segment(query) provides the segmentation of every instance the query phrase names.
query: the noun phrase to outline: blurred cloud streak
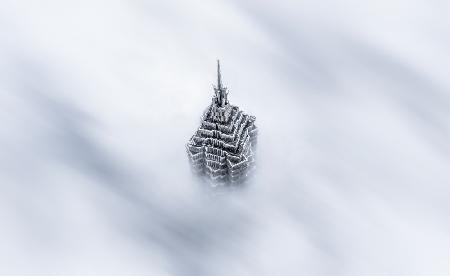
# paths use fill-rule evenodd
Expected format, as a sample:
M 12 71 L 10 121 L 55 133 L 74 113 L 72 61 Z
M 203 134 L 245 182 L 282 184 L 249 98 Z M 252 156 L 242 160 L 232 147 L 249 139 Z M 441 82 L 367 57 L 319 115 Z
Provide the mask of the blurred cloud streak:
M 450 271 L 450 229 L 447 219 L 450 189 L 449 151 L 450 123 L 449 39 L 446 35 L 450 22 L 446 15 L 449 5 L 438 1 L 279 1 L 275 4 L 251 0 L 241 1 L 84 1 L 1 1 L 0 8 L 0 159 L 0 275 L 402 275 L 447 275 Z M 205 191 L 189 171 L 184 146 L 199 123 L 199 115 L 210 102 L 217 58 L 222 60 L 224 81 L 230 89 L 230 101 L 256 117 L 260 130 L 257 173 L 248 187 L 215 196 Z

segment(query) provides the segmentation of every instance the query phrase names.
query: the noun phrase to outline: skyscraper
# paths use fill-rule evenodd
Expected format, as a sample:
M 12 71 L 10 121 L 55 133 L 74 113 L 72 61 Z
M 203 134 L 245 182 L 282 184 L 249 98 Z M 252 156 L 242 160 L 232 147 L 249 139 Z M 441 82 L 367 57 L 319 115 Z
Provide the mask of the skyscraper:
M 217 84 L 214 88 L 215 93 L 212 99 L 210 106 L 206 109 L 201 118 L 201 125 L 189 141 L 186 148 L 191 165 L 194 172 L 210 180 L 213 186 L 243 183 L 254 167 L 255 160 L 254 154 L 257 138 L 257 128 L 254 123 L 256 118 L 243 112 L 236 106 L 229 104 L 227 88 L 222 85 L 220 62 L 217 60 Z

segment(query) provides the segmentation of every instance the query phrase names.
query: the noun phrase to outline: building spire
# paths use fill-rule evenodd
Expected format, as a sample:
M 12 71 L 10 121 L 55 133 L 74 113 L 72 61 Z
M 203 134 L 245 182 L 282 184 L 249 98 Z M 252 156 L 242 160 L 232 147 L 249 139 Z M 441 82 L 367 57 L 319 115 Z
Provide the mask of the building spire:
M 227 93 L 228 95 L 227 88 L 222 86 L 221 71 L 220 66 L 220 62 L 221 61 L 217 60 L 217 87 L 214 88 L 214 89 L 216 93 L 216 97 L 215 95 L 216 102 L 219 107 L 223 107 L 228 104 Z
M 222 90 L 221 72 L 220 67 L 220 60 L 217 60 L 217 87 L 220 90 Z

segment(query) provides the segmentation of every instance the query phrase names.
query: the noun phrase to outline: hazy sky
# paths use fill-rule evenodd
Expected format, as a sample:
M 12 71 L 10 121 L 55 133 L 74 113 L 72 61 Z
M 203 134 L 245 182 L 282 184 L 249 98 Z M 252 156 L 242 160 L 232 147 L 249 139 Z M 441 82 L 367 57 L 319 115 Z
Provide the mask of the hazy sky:
M 216 275 L 408 275 L 448 275 L 450 271 L 450 225 L 448 221 L 450 188 L 450 36 L 449 4 L 439 1 L 289 1 L 136 1 L 100 0 L 56 1 L 1 0 L 0 5 L 0 243 L 0 275 Z M 216 59 L 221 59 L 223 82 L 230 88 L 229 101 L 255 117 L 259 132 L 256 175 L 246 189 L 211 196 L 190 173 L 185 145 L 200 123 L 200 116 L 212 98 Z

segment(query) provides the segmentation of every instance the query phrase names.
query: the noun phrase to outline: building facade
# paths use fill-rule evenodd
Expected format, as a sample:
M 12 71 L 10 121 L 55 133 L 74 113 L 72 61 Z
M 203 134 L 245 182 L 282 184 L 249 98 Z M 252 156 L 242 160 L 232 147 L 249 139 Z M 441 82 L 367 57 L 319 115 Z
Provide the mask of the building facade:
M 218 78 L 217 84 L 214 88 L 215 93 L 212 99 L 210 106 L 206 109 L 201 118 L 201 125 L 189 141 L 186 147 L 188 155 L 193 171 L 209 180 L 213 186 L 236 184 L 244 182 L 254 169 L 255 165 L 255 152 L 257 140 L 257 128 L 255 124 L 256 117 L 246 114 L 236 106 L 229 104 L 228 99 L 228 89 L 222 85 L 220 65 L 218 60 L 217 69 Z

